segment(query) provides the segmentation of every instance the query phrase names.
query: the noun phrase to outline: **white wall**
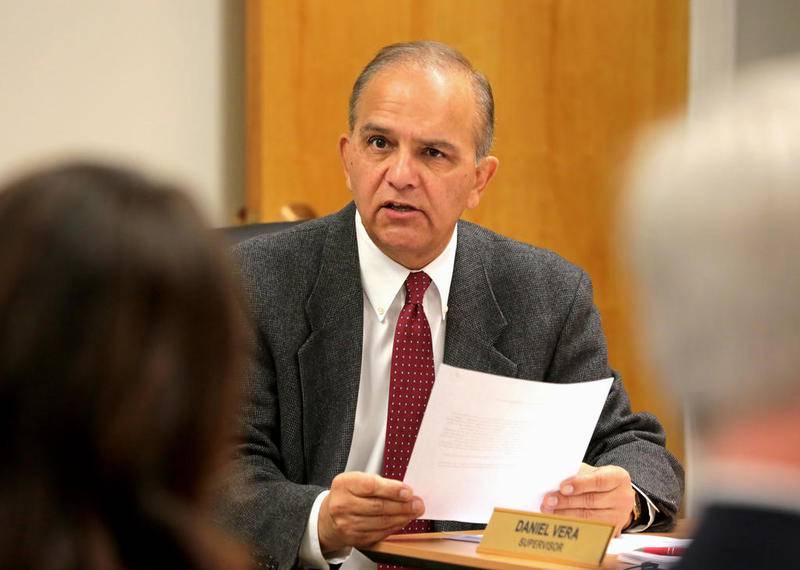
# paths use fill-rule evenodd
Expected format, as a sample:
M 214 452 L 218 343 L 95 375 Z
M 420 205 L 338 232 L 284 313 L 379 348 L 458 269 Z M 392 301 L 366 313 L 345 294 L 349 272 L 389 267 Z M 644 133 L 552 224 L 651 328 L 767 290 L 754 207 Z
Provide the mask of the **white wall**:
M 689 105 L 690 113 L 697 96 L 710 89 L 723 89 L 727 87 L 734 75 L 743 69 L 767 59 L 800 52 L 800 0 L 691 0 L 690 11 L 690 74 Z
M 688 107 L 690 115 L 694 112 L 698 99 L 710 90 L 727 88 L 735 72 L 736 66 L 736 8 L 734 0 L 692 0 L 690 6 L 689 98 Z
M 0 180 L 20 168 L 43 158 L 84 153 L 121 159 L 185 182 L 216 225 L 228 224 L 244 201 L 244 143 L 243 0 L 0 0 Z M 800 50 L 800 3 L 796 0 L 691 0 L 690 101 L 711 85 L 725 85 L 738 68 L 773 55 Z
M 767 58 L 778 57 L 800 51 L 800 2 L 796 0 L 736 0 L 737 17 L 736 54 L 737 67 L 742 68 Z
M 87 155 L 119 159 L 186 184 L 215 224 L 227 224 L 243 198 L 243 114 L 242 15 L 241 2 L 221 0 L 0 0 L 0 178 L 47 157 Z

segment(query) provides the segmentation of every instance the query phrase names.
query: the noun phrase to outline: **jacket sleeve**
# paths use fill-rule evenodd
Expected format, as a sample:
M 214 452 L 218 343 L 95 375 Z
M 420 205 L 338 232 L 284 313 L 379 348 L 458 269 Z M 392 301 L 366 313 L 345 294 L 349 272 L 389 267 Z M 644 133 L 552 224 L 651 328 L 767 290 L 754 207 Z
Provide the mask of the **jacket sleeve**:
M 275 291 L 282 291 L 277 280 L 284 273 L 276 268 L 276 259 L 284 259 L 275 250 L 273 242 L 252 244 L 245 243 L 234 250 L 247 311 L 251 320 L 250 358 L 243 378 L 242 403 L 239 408 L 237 437 L 233 447 L 233 457 L 223 478 L 218 511 L 221 523 L 249 544 L 259 563 L 270 560 L 276 562 L 281 569 L 293 567 L 296 563 L 300 545 L 314 500 L 325 488 L 307 484 L 302 466 L 302 434 L 301 419 L 297 409 L 300 389 L 291 367 L 278 365 L 279 355 L 292 353 L 287 344 L 296 340 L 283 329 L 276 329 L 276 323 L 293 320 L 293 316 L 285 316 L 284 312 L 298 304 L 277 295 Z
M 257 560 L 273 558 L 280 568 L 292 568 L 296 563 L 301 541 L 314 500 L 325 488 L 290 481 L 284 474 L 281 449 L 276 371 L 266 342 L 258 340 L 253 350 L 255 354 L 245 384 L 246 399 L 240 415 L 240 437 L 235 447 L 235 455 L 225 485 L 220 511 L 223 523 L 247 541 L 255 551 Z
M 665 448 L 665 432 L 657 419 L 649 413 L 632 413 L 629 399 L 620 377 L 608 367 L 606 340 L 601 327 L 599 314 L 594 304 L 590 278 L 582 271 L 572 302 L 561 332 L 547 377 L 552 381 L 567 382 L 594 380 L 613 375 L 614 379 L 608 398 L 601 414 L 585 455 L 584 462 L 594 466 L 615 465 L 622 467 L 629 472 L 633 481 L 654 503 L 660 511 L 649 530 L 667 530 L 674 526 L 684 485 L 684 472 L 678 461 Z

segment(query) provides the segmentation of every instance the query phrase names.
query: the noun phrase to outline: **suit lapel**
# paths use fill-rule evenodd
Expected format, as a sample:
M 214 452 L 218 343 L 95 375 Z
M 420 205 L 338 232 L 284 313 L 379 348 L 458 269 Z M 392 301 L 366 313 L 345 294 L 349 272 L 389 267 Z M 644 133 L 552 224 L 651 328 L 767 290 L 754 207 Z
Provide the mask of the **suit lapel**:
M 460 224 L 451 290 L 448 305 L 444 360 L 449 365 L 467 369 L 513 377 L 517 374 L 517 364 L 496 349 L 494 343 L 508 324 L 496 300 L 482 257 L 482 243 L 470 225 Z
M 354 225 L 354 207 L 352 203 L 333 218 L 324 246 L 317 282 L 306 304 L 306 311 L 312 330 L 298 354 L 302 389 L 305 456 L 309 482 L 325 484 L 345 468 L 352 439 L 360 377 L 363 324 L 363 298 Z

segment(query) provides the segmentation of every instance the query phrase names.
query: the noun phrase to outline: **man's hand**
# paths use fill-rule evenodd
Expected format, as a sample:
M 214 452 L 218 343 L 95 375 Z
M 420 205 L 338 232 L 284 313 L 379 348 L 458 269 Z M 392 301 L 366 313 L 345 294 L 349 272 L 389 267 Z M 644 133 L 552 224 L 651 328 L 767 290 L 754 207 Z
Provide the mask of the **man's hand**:
M 320 509 L 318 521 L 318 534 L 322 552 L 327 553 L 351 546 L 357 547 L 372 544 L 397 531 L 424 513 L 424 504 L 420 498 L 414 496 L 410 487 L 402 482 L 360 472 L 346 472 L 335 477 L 332 483 L 330 492 L 323 501 Z
M 593 467 L 583 463 L 578 474 L 566 479 L 560 484 L 558 492 L 549 493 L 544 497 L 541 507 L 542 512 L 569 517 L 598 520 L 615 525 L 614 536 L 618 536 L 625 527 L 630 523 L 635 501 L 635 491 L 632 486 L 629 473 L 623 468 L 616 466 Z

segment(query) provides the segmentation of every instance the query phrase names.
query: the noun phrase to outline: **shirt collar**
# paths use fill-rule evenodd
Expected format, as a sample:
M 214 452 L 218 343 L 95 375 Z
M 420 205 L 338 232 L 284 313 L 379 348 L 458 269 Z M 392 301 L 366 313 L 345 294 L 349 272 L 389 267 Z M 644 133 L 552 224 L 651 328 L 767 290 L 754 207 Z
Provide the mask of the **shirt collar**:
M 378 319 L 383 322 L 387 311 L 411 271 L 388 257 L 376 246 L 367 233 L 357 209 L 355 215 L 356 234 L 362 285 Z M 447 305 L 454 266 L 457 241 L 457 224 L 449 241 L 441 254 L 422 269 L 431 279 L 439 294 L 441 302 L 441 317 L 444 321 L 448 309 Z

